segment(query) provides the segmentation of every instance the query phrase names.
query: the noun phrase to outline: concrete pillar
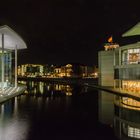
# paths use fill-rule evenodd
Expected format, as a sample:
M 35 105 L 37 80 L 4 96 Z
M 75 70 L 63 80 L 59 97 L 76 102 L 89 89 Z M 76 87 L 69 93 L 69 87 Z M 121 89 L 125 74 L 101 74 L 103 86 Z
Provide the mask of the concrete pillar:
M 116 58 L 115 53 L 115 49 L 114 51 L 114 67 L 116 64 L 116 59 L 115 56 Z
M 4 34 L 2 34 L 2 39 L 1 37 L 2 41 L 2 50 L 1 63 L 2 61 L 1 66 L 1 71 L 2 69 L 1 76 L 1 83 L 2 93 L 4 89 L 4 74 L 5 76 L 4 71 Z
M 15 87 L 17 87 L 17 44 L 15 47 Z
M 119 67 L 121 64 L 121 49 L 119 49 Z
M 121 66 L 121 49 L 119 49 L 119 66 Z M 119 78 L 119 87 L 121 90 L 121 80 Z

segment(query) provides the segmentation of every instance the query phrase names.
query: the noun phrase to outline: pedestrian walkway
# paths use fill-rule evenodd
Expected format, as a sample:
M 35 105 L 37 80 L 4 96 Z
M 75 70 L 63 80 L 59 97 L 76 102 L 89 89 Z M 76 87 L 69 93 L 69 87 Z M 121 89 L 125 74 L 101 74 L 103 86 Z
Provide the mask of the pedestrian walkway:
M 26 86 L 20 86 L 16 87 L 10 87 L 2 89 L 0 89 L 0 103 L 2 103 L 10 99 L 23 93 L 26 88 Z

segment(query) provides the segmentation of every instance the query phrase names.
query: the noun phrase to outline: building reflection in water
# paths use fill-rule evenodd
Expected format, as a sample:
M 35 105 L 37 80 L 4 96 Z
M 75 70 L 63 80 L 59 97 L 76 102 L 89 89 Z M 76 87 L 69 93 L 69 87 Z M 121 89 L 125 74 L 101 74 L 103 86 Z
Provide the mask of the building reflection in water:
M 21 115 L 19 120 L 18 111 L 18 107 L 17 102 L 18 104 L 17 99 L 18 97 L 15 98 L 9 101 L 4 104 L 0 105 L 0 140 L 20 140 L 22 136 L 22 140 L 26 140 L 28 135 L 29 125 L 28 121 L 24 119 L 21 119 Z
M 117 136 L 121 139 L 132 139 L 130 138 L 136 139 L 140 139 L 140 102 L 135 100 L 131 98 L 125 97 L 120 97 L 116 96 L 115 98 L 115 102 L 114 107 L 115 105 L 114 118 L 114 128 L 116 136 Z
M 52 84 L 44 82 L 32 81 L 19 81 L 20 84 L 25 84 L 27 86 L 27 90 L 25 92 L 26 94 L 33 95 L 46 95 L 44 96 L 59 95 L 57 94 L 62 95 L 71 96 L 73 91 L 73 87 L 72 85 L 62 84 L 50 83 Z
M 99 91 L 99 97 L 98 95 L 99 102 L 99 106 L 98 108 L 99 112 L 98 110 L 99 116 L 99 121 L 104 124 L 111 125 L 113 123 L 114 109 L 114 95 L 112 94 L 110 94 L 104 91 Z
M 99 120 L 100 122 L 111 126 L 114 128 L 114 132 L 116 136 L 117 137 L 122 140 L 140 139 L 140 102 L 135 100 L 131 98 L 126 97 L 122 97 L 107 93 L 101 91 L 99 95 Z

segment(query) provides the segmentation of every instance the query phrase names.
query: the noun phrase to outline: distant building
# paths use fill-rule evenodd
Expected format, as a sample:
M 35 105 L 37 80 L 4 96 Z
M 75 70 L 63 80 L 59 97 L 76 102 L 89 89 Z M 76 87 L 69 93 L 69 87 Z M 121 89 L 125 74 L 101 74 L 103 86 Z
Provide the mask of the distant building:
M 97 78 L 98 76 L 98 69 L 95 67 L 91 67 L 78 64 L 68 64 L 61 66 L 56 66 L 52 65 L 50 66 L 46 65 L 32 64 L 26 64 L 18 66 L 18 76 L 25 77 L 36 77 L 38 76 L 52 78 L 54 77 L 55 78 L 69 77 L 78 78 L 86 77 Z
M 55 67 L 54 69 L 54 73 L 55 77 L 61 77 L 62 73 L 61 75 L 61 68 L 59 67 Z
M 21 76 L 31 77 L 42 76 L 44 75 L 44 66 L 43 65 L 33 64 L 27 64 L 19 66 L 18 67 L 18 75 Z
M 64 66 L 61 66 L 61 77 L 73 77 L 73 65 L 72 64 L 68 64 Z
M 61 69 L 61 73 L 62 75 L 60 76 L 65 77 L 78 77 L 76 78 L 80 77 L 78 78 L 87 77 L 93 77 L 91 78 L 96 77 L 98 77 L 98 69 L 95 67 L 87 66 L 75 63 L 71 64 L 67 64 L 66 66 L 62 66 Z

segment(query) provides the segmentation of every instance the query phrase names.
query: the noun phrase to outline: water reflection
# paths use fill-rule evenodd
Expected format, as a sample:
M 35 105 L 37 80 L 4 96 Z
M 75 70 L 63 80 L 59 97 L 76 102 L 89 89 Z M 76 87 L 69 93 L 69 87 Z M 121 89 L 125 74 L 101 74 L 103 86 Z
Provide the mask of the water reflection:
M 30 95 L 47 96 L 57 96 L 57 95 L 61 96 L 65 95 L 67 96 L 71 96 L 77 88 L 78 87 L 80 91 L 78 91 L 78 93 L 87 92 L 87 88 L 83 87 L 83 88 L 76 85 L 59 84 L 54 83 L 40 82 L 42 81 L 37 82 L 39 81 L 19 81 L 19 84 L 25 84 L 27 87 L 27 91 L 26 89 L 25 93 Z
M 20 140 L 22 137 L 22 140 L 26 140 L 28 135 L 26 134 L 28 134 L 29 124 L 27 119 L 22 119 L 21 115 L 19 118 L 18 113 L 17 97 L 13 99 L 6 103 L 1 105 L 0 108 L 0 140 Z
M 113 127 L 116 137 L 122 140 L 139 139 L 140 139 L 140 102 L 133 99 L 132 98 L 124 97 L 117 96 L 112 94 L 108 94 L 107 92 L 100 92 L 99 99 L 99 121 L 112 127 Z
M 136 139 L 140 139 L 140 106 L 140 102 L 130 98 L 126 97 L 116 97 L 115 100 L 115 105 L 114 120 L 114 124 L 115 132 L 116 136 L 120 138 L 121 139 L 129 139 L 131 138 Z
M 99 91 L 99 98 L 98 96 L 99 102 L 99 108 L 98 106 L 99 114 L 99 121 L 104 124 L 111 125 L 113 123 L 114 109 L 114 95 L 112 94 L 110 94 L 104 91 Z
M 94 123 L 97 124 L 97 94 L 92 94 L 93 90 L 89 95 L 87 88 L 77 85 L 57 84 L 53 83 L 37 82 L 30 81 L 26 82 L 23 81 L 18 83 L 26 84 L 27 88 L 26 93 L 22 95 L 11 100 L 0 106 L 0 140 L 35 140 L 52 139 L 56 139 L 51 137 L 57 137 L 57 139 L 74 139 L 72 140 L 81 139 L 85 137 L 85 136 L 92 135 L 94 136 L 96 134 L 92 134 L 92 129 L 97 129 L 97 125 L 93 125 Z
M 116 96 L 107 92 L 99 92 L 99 93 L 95 90 L 80 86 L 76 85 L 72 85 L 52 83 L 32 81 L 21 81 L 18 83 L 27 84 L 27 89 L 24 95 L 14 98 L 5 103 L 0 106 L 0 140 L 33 140 L 54 139 L 51 137 L 55 136 L 58 139 L 81 139 L 115 139 L 115 134 L 117 138 L 128 140 L 132 138 L 135 139 L 140 139 L 140 107 L 139 109 L 140 102 L 137 101 L 130 98 Z

